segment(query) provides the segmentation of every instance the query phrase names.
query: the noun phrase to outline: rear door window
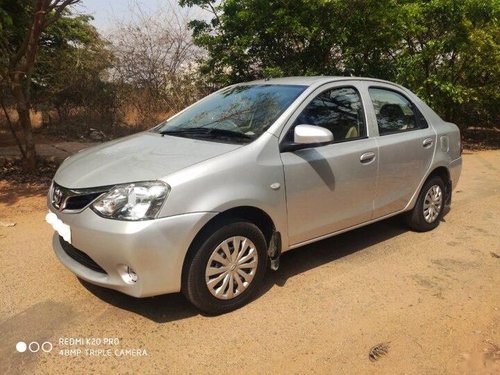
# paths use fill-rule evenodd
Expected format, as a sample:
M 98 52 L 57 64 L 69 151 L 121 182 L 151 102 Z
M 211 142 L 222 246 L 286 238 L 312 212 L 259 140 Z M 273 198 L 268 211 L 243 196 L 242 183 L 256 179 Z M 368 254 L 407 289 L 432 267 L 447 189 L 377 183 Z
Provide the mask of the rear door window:
M 423 116 L 413 103 L 401 94 L 393 90 L 378 88 L 369 88 L 369 92 L 374 108 L 377 120 L 377 123 L 380 135 L 384 135 L 420 129 L 427 128 L 428 124 Z

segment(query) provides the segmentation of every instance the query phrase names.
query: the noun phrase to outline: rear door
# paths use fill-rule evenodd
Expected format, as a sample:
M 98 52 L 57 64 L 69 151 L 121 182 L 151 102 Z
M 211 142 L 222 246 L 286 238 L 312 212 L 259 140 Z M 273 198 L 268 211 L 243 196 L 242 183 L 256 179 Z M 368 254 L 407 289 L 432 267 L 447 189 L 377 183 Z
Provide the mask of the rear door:
M 379 134 L 377 138 L 379 154 L 379 166 L 376 193 L 374 204 L 374 218 L 381 217 L 404 209 L 429 169 L 433 158 L 436 141 L 435 131 L 431 128 L 415 104 L 401 91 L 391 86 L 376 85 L 367 88 L 372 105 L 371 109 L 372 121 L 376 122 Z
M 281 152 L 281 158 L 283 163 L 286 187 L 289 241 L 292 246 L 371 220 L 373 212 L 373 204 L 377 174 L 377 159 L 378 153 L 376 141 L 368 137 L 366 117 L 360 93 L 355 83 L 344 82 L 325 86 L 318 89 L 305 101 L 292 118 L 283 136 L 282 142 L 292 141 L 295 125 L 304 124 L 325 127 L 333 133 L 334 141 L 330 144 L 318 147 L 311 147 L 291 152 Z

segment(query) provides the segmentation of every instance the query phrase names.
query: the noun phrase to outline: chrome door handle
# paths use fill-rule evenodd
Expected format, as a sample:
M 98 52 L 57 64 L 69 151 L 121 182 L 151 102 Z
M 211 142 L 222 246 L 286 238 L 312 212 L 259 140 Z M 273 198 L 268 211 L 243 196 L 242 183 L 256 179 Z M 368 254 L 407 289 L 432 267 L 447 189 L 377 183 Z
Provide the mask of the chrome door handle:
M 373 161 L 375 158 L 375 153 L 373 152 L 366 152 L 360 156 L 360 162 L 363 163 L 367 163 Z
M 431 138 L 428 138 L 424 139 L 422 144 L 424 148 L 427 148 L 433 145 L 433 139 Z

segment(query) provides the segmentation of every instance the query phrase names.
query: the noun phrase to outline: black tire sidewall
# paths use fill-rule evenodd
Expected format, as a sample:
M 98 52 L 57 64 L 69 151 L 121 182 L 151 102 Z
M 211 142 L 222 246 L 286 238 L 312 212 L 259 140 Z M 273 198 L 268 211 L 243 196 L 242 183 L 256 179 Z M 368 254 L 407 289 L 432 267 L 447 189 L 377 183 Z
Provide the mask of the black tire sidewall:
M 263 280 L 267 265 L 267 246 L 266 241 L 262 233 L 257 226 L 252 223 L 244 221 L 236 221 L 223 226 L 216 230 L 203 241 L 193 256 L 188 267 L 184 293 L 191 303 L 204 312 L 211 315 L 220 314 L 234 310 L 248 303 L 254 296 Z M 247 289 L 238 296 L 229 300 L 222 300 L 213 296 L 208 289 L 205 279 L 205 270 L 209 259 L 215 248 L 225 240 L 234 236 L 243 236 L 251 240 L 254 244 L 256 248 L 258 256 L 258 264 L 255 276 Z
M 445 192 L 444 181 L 438 176 L 433 176 L 425 182 L 422 188 L 414 208 L 410 213 L 408 217 L 408 222 L 411 228 L 417 231 L 423 232 L 432 230 L 438 226 L 444 214 L 444 209 L 446 197 L 444 196 Z M 423 209 L 424 204 L 426 195 L 430 188 L 435 185 L 438 185 L 441 189 L 443 195 L 442 200 L 441 208 L 439 213 L 436 219 L 432 223 L 428 223 L 425 219 Z

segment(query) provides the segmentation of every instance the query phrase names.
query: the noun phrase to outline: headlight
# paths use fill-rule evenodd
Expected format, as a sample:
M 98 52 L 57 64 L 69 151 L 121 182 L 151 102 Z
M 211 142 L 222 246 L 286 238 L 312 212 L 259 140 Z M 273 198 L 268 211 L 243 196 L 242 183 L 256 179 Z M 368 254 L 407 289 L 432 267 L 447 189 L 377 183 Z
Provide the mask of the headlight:
M 154 219 L 159 211 L 164 201 L 168 195 L 170 188 L 167 184 L 159 181 L 153 181 L 151 182 L 140 182 L 114 186 L 112 190 L 102 196 L 92 204 L 91 208 L 98 214 L 106 218 L 133 221 Z

